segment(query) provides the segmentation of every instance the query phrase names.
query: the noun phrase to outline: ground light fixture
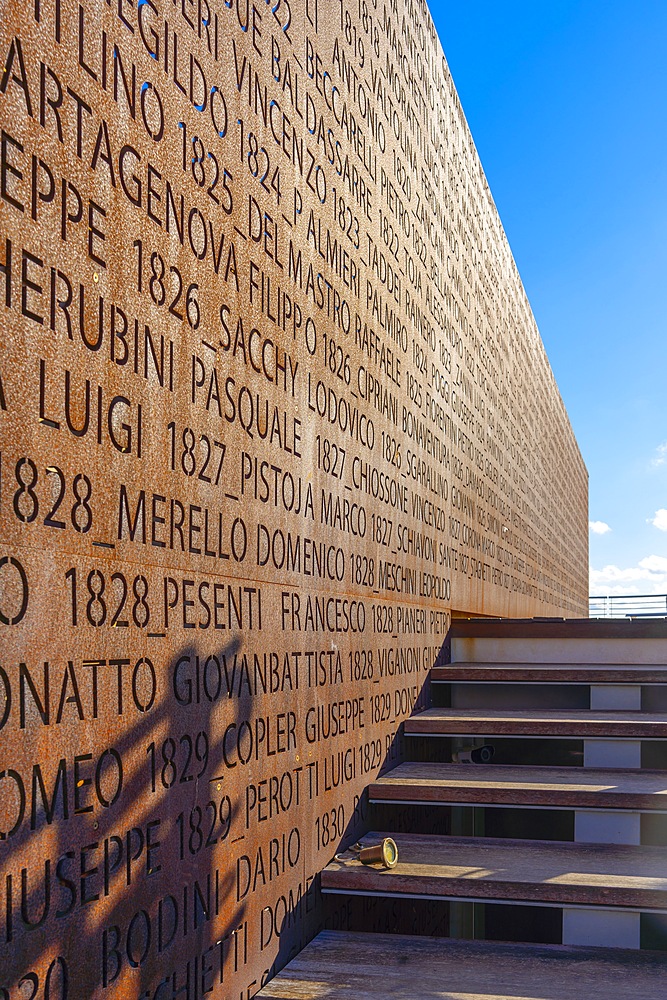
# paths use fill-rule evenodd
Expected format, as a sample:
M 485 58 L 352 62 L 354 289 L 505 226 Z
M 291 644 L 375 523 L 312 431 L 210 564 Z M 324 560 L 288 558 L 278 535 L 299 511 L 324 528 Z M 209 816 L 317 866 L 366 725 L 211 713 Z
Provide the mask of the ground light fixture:
M 392 838 L 386 837 L 379 844 L 364 846 L 359 842 L 349 847 L 347 851 L 357 858 L 363 865 L 373 865 L 380 864 L 387 868 L 394 868 L 398 862 L 398 847 Z M 353 860 L 343 854 L 336 854 L 335 859 L 341 861 Z

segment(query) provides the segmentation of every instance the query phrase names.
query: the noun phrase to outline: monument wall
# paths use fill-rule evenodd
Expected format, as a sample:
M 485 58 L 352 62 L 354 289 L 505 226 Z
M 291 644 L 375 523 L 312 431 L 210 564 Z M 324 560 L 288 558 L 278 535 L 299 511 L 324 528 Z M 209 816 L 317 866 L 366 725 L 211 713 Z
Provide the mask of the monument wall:
M 365 819 L 361 791 L 383 766 L 401 758 L 400 724 L 419 703 L 428 672 L 440 654 L 452 611 L 505 616 L 587 616 L 587 476 L 427 9 L 423 4 L 362 0 L 35 0 L 2 2 L 0 22 L 0 309 L 0 999 L 249 998 L 323 920 L 316 873 Z

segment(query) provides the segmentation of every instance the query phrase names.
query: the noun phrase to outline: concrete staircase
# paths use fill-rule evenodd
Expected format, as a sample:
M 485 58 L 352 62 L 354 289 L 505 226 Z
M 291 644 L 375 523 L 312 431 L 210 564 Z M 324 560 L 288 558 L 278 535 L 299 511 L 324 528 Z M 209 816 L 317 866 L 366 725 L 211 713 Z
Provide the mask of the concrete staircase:
M 451 633 L 451 663 L 432 669 L 433 706 L 404 724 L 410 760 L 370 785 L 369 797 L 381 825 L 361 840 L 365 846 L 391 835 L 399 847 L 399 862 L 393 869 L 363 866 L 352 850 L 337 856 L 322 873 L 322 892 L 362 904 L 357 927 L 405 931 L 404 915 L 427 905 L 429 917 L 413 925 L 424 934 L 443 934 L 434 982 L 447 983 L 447 992 L 429 992 L 425 981 L 416 985 L 420 953 L 428 954 L 428 938 L 357 935 L 359 971 L 367 961 L 372 980 L 373 951 L 386 956 L 387 978 L 341 992 L 297 992 L 303 976 L 327 975 L 323 955 L 354 947 L 346 935 L 329 935 L 315 943 L 320 972 L 308 958 L 312 945 L 299 957 L 302 972 L 284 971 L 283 992 L 263 991 L 262 996 L 367 996 L 403 997 L 462 996 L 542 998 L 635 996 L 650 1000 L 667 996 L 667 621 L 508 621 L 474 620 L 454 622 Z M 452 763 L 458 754 L 483 744 L 494 747 L 492 764 Z M 484 955 L 502 966 L 506 993 L 484 979 Z M 376 918 L 381 909 L 394 915 L 384 924 Z M 453 984 L 460 972 L 460 991 Z

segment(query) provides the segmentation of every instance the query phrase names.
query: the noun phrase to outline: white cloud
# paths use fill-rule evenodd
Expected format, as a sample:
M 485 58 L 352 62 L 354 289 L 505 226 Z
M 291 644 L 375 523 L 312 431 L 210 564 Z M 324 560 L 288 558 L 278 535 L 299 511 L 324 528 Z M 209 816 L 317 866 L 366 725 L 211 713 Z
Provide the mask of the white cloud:
M 651 467 L 657 468 L 666 464 L 667 462 L 667 442 L 664 442 L 656 448 L 656 456 L 651 461 Z
M 636 567 L 621 568 L 615 565 L 608 565 L 599 570 L 591 567 L 589 576 L 590 594 L 597 596 L 610 596 L 636 594 L 667 594 L 667 557 L 651 555 L 639 561 Z
M 612 530 L 608 524 L 604 522 L 600 521 L 589 521 L 589 530 L 595 534 L 604 535 Z
M 661 556 L 651 555 L 640 561 L 639 566 L 644 568 L 651 572 L 656 573 L 667 574 L 667 558 Z
M 650 523 L 658 529 L 667 532 L 667 509 L 663 508 L 657 510 L 654 518 L 648 519 Z

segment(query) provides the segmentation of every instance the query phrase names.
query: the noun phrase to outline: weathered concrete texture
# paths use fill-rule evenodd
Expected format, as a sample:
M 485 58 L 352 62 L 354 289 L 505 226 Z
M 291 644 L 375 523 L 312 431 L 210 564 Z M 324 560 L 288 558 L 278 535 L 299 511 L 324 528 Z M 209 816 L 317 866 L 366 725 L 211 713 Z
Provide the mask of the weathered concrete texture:
M 584 615 L 586 611 L 586 475 L 429 16 L 420 4 L 163 0 L 38 0 L 27 5 L 4 1 L 0 23 L 2 341 L 0 345 L 0 997 L 18 998 L 21 979 L 49 998 L 247 996 L 317 928 L 321 910 L 314 876 L 363 820 L 362 788 L 402 751 L 397 728 L 418 704 L 427 672 L 438 658 L 452 610 L 498 615 Z

